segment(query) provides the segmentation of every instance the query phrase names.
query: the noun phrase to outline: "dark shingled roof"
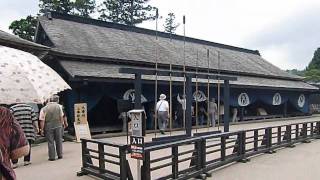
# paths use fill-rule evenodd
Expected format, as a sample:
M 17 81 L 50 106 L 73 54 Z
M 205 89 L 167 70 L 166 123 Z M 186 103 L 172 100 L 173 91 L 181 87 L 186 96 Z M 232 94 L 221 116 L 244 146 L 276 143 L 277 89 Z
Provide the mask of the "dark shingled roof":
M 0 31 L 0 45 L 1 45 L 18 49 L 23 50 L 32 50 L 45 51 L 49 50 L 49 47 L 29 41 L 26 40 L 10 34 L 1 30 Z
M 148 63 L 146 64 L 154 63 L 156 58 L 156 52 L 158 55 L 158 62 L 164 64 L 183 65 L 183 48 L 184 44 L 182 36 L 172 35 L 173 39 L 168 38 L 168 34 L 164 33 L 159 33 L 160 37 L 156 40 L 155 36 L 155 31 L 132 27 L 89 19 L 80 18 L 73 16 L 62 16 L 53 12 L 51 21 L 46 17 L 39 17 L 40 24 L 54 45 L 53 50 L 64 54 L 98 58 L 105 60 L 115 60 L 118 62 L 130 61 Z M 218 69 L 218 50 L 220 53 L 220 67 L 221 71 L 225 71 L 233 73 L 240 73 L 280 78 L 293 79 L 300 79 L 300 77 L 290 74 L 282 70 L 263 59 L 258 52 L 250 50 L 221 44 L 190 38 L 186 38 L 185 48 L 185 60 L 187 66 L 196 66 L 197 50 L 199 54 L 198 66 L 202 68 L 207 68 L 207 49 L 210 49 L 210 69 Z
M 40 26 L 53 45 L 51 51 L 59 56 L 74 57 L 77 59 L 85 59 L 86 62 L 74 61 L 61 61 L 60 63 L 72 77 L 88 77 L 119 78 L 132 79 L 131 75 L 120 74 L 118 70 L 120 66 L 129 65 L 139 66 L 144 65 L 153 67 L 157 57 L 159 64 L 166 65 L 172 64 L 182 67 L 184 63 L 183 53 L 184 51 L 184 36 L 173 35 L 170 41 L 170 35 L 166 33 L 158 32 L 158 39 L 155 38 L 155 31 L 145 29 L 78 17 L 53 13 L 51 18 L 44 17 L 39 17 Z M 206 70 L 208 66 L 207 57 L 207 51 L 209 48 L 210 56 L 210 68 L 212 72 L 217 72 L 218 66 L 218 51 L 220 54 L 220 72 L 227 75 L 236 75 L 238 80 L 232 84 L 242 86 L 250 86 L 313 90 L 318 89 L 302 81 L 301 77 L 289 74 L 263 59 L 257 51 L 186 37 L 185 48 L 185 65 L 190 68 L 198 66 L 201 70 Z M 145 76 L 145 79 L 153 80 L 152 77 Z M 197 61 L 197 53 L 200 54 Z
M 89 78 L 107 78 L 114 79 L 112 78 L 127 79 L 134 79 L 134 75 L 127 74 L 123 74 L 119 73 L 119 67 L 134 67 L 130 66 L 117 65 L 95 62 L 68 61 L 61 60 L 60 63 L 63 68 L 68 72 L 70 76 L 74 78 L 78 77 Z M 297 81 L 280 79 L 274 79 L 250 76 L 238 75 L 237 77 L 237 81 L 230 81 L 230 85 L 245 86 L 261 87 L 278 88 L 283 88 L 301 90 L 309 89 L 310 90 L 317 90 L 318 88 L 308 84 L 301 81 Z M 155 76 L 145 75 L 141 79 L 150 80 L 155 80 Z M 168 81 L 170 77 L 163 77 L 159 76 L 157 80 L 163 80 Z M 171 81 L 182 81 L 182 78 L 173 77 Z M 198 79 L 198 82 L 207 83 L 207 79 Z M 211 83 L 215 83 L 217 82 L 212 80 Z

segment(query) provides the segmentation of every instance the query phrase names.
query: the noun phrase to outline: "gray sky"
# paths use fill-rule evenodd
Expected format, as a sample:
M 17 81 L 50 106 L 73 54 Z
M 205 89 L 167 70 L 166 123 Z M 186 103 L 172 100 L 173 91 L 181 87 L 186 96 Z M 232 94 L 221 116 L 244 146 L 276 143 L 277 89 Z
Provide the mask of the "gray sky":
M 166 16 L 170 11 L 176 13 L 177 22 L 182 23 L 182 15 L 186 15 L 186 35 L 192 37 L 220 43 L 252 49 L 261 51 L 262 57 L 282 69 L 303 69 L 310 61 L 316 48 L 320 46 L 320 25 L 318 20 L 320 16 L 320 0 L 196 0 L 151 0 L 150 4 L 159 8 L 160 15 L 164 17 L 159 22 L 159 30 L 163 30 L 163 23 Z M 38 12 L 38 0 L 0 0 L 0 29 L 9 32 L 8 27 L 12 21 Z M 155 22 L 147 22 L 138 26 L 151 29 L 155 29 Z M 182 34 L 182 25 L 177 29 L 177 34 Z M 96 0 L 98 5 L 103 0 Z

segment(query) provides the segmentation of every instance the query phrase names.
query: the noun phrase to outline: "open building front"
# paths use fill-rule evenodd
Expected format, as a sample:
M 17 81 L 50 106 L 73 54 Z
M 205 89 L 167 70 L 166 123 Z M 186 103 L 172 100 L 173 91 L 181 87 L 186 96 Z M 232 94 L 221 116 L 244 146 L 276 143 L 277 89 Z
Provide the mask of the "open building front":
M 302 81 L 301 77 L 286 73 L 263 59 L 257 51 L 186 37 L 184 46 L 184 37 L 155 31 L 73 16 L 51 13 L 50 15 L 39 17 L 39 22 L 36 34 L 36 42 L 51 47 L 50 51 L 44 60 L 47 64 L 57 71 L 69 84 L 73 90 L 61 95 L 70 121 L 74 120 L 73 104 L 83 102 L 88 104 L 88 120 L 91 128 L 101 131 L 116 130 L 121 130 L 123 125 L 120 115 L 121 104 L 123 100 L 134 102 L 134 75 L 118 73 L 121 67 L 143 68 L 154 69 L 156 60 L 159 68 L 168 70 L 171 64 L 173 70 L 182 70 L 185 63 L 187 71 L 197 71 L 203 73 L 208 72 L 237 77 L 237 81 L 230 81 L 230 120 L 241 121 L 260 118 L 273 117 L 280 117 L 309 114 L 309 95 L 318 89 Z M 210 80 L 209 94 L 207 88 L 208 80 L 193 78 L 193 105 L 198 100 L 198 106 L 206 108 L 207 100 L 213 98 L 221 100 L 220 104 L 221 110 L 220 115 L 223 115 L 223 90 L 224 86 L 222 81 Z M 153 117 L 155 94 L 155 76 L 142 75 L 142 95 L 141 99 L 147 115 L 147 129 L 153 129 Z M 177 116 L 180 106 L 176 97 L 183 94 L 183 78 L 172 77 L 172 116 L 174 120 Z M 164 93 L 169 99 L 169 78 L 159 76 L 157 95 Z M 220 87 L 220 99 L 218 96 L 218 87 Z M 209 59 L 206 55 L 209 50 Z

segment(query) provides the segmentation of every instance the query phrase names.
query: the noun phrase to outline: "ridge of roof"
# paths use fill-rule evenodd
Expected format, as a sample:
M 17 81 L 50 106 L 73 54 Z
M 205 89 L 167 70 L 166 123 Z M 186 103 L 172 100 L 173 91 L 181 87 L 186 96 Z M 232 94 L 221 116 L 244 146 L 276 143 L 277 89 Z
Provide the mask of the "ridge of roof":
M 165 33 L 166 32 L 157 31 L 149 29 L 132 26 L 110 22 L 95 19 L 87 18 L 82 17 L 74 15 L 68 15 L 52 11 L 51 10 L 50 15 L 47 14 L 49 20 L 52 18 L 60 19 L 69 21 L 73 21 L 79 23 L 87 24 L 92 25 L 103 27 L 116 29 L 138 33 L 150 35 L 156 35 L 160 37 L 167 38 L 171 38 L 177 40 L 183 41 L 200 44 L 212 46 L 225 49 L 233 50 L 246 53 L 249 53 L 261 56 L 258 50 L 252 50 L 244 48 L 229 45 L 208 41 L 194 38 L 190 37 L 185 37 L 180 35 Z

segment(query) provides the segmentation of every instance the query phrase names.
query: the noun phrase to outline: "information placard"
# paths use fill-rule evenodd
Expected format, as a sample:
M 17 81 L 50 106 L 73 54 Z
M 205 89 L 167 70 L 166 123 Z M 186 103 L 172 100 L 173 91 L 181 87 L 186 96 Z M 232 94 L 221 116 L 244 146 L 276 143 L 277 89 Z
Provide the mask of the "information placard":
M 130 136 L 130 142 L 131 154 L 131 158 L 142 160 L 143 160 L 144 156 L 144 138 L 141 136 Z
M 74 104 L 75 121 L 76 124 L 86 124 L 88 123 L 87 118 L 87 104 L 85 103 L 77 103 L 79 104 Z

